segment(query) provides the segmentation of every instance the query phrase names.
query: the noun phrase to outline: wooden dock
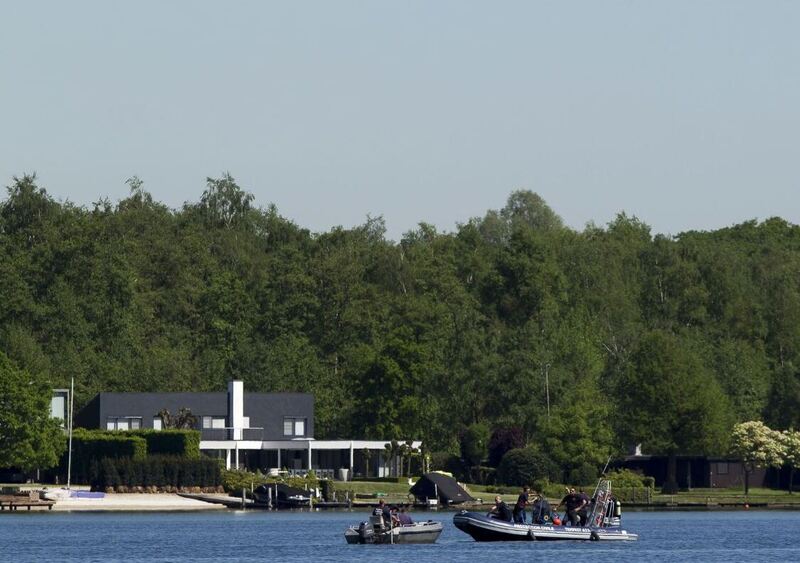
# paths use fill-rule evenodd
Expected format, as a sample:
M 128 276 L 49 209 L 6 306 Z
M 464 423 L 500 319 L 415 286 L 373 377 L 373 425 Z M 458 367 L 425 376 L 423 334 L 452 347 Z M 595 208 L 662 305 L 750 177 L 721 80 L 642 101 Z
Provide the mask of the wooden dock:
M 51 511 L 55 501 L 45 500 L 41 499 L 38 491 L 32 491 L 27 493 L 21 493 L 6 495 L 0 495 L 0 511 L 8 510 L 15 511 L 21 507 L 25 508 L 29 511 L 33 508 L 46 508 Z
M 189 498 L 206 502 L 220 504 L 233 509 L 253 509 L 266 510 L 274 508 L 264 503 L 258 503 L 251 499 L 247 498 L 243 501 L 241 497 L 234 497 L 226 495 L 216 494 L 204 494 L 178 493 L 182 497 Z M 354 505 L 350 502 L 322 501 L 314 501 L 313 508 L 322 509 L 334 509 L 349 508 Z M 307 509 L 312 508 L 307 506 L 302 509 Z

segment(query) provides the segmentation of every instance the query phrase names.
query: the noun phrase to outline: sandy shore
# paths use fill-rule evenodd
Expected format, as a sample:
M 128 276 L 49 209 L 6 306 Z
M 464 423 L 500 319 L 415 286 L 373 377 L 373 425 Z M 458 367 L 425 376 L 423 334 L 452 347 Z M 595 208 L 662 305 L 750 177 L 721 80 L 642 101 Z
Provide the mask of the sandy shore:
M 176 494 L 163 493 L 159 494 L 136 494 L 114 493 L 106 495 L 103 499 L 65 499 L 57 501 L 53 507 L 52 511 L 189 511 L 226 509 L 223 505 L 206 502 L 182 497 Z

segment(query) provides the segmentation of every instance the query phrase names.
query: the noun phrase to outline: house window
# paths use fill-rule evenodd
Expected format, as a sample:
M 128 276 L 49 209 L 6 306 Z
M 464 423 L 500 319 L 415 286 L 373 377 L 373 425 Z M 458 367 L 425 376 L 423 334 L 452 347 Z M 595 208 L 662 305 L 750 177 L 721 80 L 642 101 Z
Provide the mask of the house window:
M 284 427 L 283 432 L 284 436 L 306 436 L 306 418 L 288 417 L 284 417 Z
M 204 416 L 202 418 L 202 429 L 225 429 L 226 425 L 226 420 L 224 417 Z
M 54 395 L 51 399 L 51 418 L 55 418 L 64 421 L 67 419 L 66 396 L 57 391 L 54 391 Z
M 153 429 L 156 430 L 162 430 L 162 421 L 161 417 L 154 417 L 153 420 Z
M 720 475 L 727 475 L 729 472 L 728 462 L 717 462 L 717 474 Z
M 137 430 L 142 428 L 142 417 L 108 417 L 106 426 L 107 430 L 121 431 L 132 430 Z

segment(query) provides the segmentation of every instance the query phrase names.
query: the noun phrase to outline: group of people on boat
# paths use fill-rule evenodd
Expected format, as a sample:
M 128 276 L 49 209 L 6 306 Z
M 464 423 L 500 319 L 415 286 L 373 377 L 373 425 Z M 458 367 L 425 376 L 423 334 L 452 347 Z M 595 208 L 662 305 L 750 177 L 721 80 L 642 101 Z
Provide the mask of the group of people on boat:
M 527 508 L 531 507 L 531 523 L 543 525 L 552 524 L 560 524 L 560 520 L 545 497 L 525 486 L 519 495 L 512 509 L 505 503 L 499 495 L 495 497 L 495 503 L 489 514 L 498 519 L 516 523 L 527 524 Z
M 378 503 L 378 507 L 375 508 L 373 514 L 377 516 L 382 516 L 384 525 L 388 527 L 394 527 L 413 524 L 413 520 L 404 507 L 388 506 L 383 499 L 380 499 Z
M 566 511 L 563 524 L 574 526 L 585 526 L 588 521 L 592 500 L 581 488 L 577 493 L 575 488 L 566 488 L 566 494 L 554 510 L 549 502 L 542 496 L 525 485 L 512 509 L 505 503 L 499 495 L 495 497 L 495 504 L 490 511 L 491 516 L 500 520 L 523 524 L 527 524 L 527 508 L 531 506 L 531 523 L 541 525 L 561 525 L 562 521 L 558 514 L 558 509 L 563 506 Z

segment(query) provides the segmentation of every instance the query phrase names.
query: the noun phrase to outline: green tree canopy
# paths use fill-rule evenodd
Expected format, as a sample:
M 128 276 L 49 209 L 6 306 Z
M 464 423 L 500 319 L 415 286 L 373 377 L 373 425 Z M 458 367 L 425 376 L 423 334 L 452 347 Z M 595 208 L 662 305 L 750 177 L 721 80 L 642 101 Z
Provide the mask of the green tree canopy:
M 19 369 L 48 375 L 59 388 L 75 376 L 77 409 L 99 391 L 219 391 L 231 377 L 243 379 L 249 392 L 305 391 L 314 393 L 316 438 L 422 439 L 430 450 L 459 451 L 459 430 L 477 422 L 491 429 L 517 427 L 526 441 L 538 444 L 558 460 L 563 474 L 605 464 L 606 455 L 641 442 L 648 453 L 710 453 L 723 449 L 731 423 L 759 418 L 779 430 L 800 427 L 800 229 L 778 217 L 711 231 L 657 235 L 643 221 L 621 212 L 608 225 L 571 229 L 535 192 L 517 190 L 497 209 L 466 221 L 450 233 L 423 222 L 396 241 L 388 240 L 382 217 L 316 234 L 284 217 L 267 201 L 262 207 L 228 173 L 198 186 L 198 199 L 174 210 L 154 200 L 138 177 L 131 177 L 129 196 L 115 204 L 102 198 L 88 208 L 54 200 L 33 174 L 13 179 L 0 208 L 0 347 Z M 545 420 L 548 389 L 552 417 Z
M 0 352 L 0 467 L 12 467 L 27 471 L 39 468 L 44 469 L 55 466 L 65 447 L 65 435 L 58 421 L 50 418 L 50 404 L 52 389 L 45 377 L 29 373 L 17 368 L 4 353 Z
M 645 452 L 670 456 L 670 468 L 667 482 L 669 489 L 675 486 L 675 456 L 679 453 L 707 454 L 722 453 L 729 433 L 731 418 L 728 402 L 711 372 L 689 345 L 671 333 L 657 330 L 644 335 L 616 390 L 618 404 L 616 418 L 620 437 L 629 445 L 641 444 Z

